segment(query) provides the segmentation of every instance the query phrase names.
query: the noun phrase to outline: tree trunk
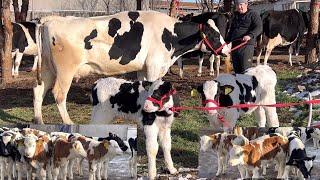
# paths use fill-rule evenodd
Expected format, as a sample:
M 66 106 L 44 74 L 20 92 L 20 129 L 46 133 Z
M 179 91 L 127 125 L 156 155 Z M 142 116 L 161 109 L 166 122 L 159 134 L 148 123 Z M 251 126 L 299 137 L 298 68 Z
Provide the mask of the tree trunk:
M 15 22 L 21 22 L 20 19 L 20 12 L 19 7 L 18 0 L 13 0 L 13 5 L 12 3 L 14 10 Z
M 319 24 L 319 7 L 320 0 L 311 0 L 310 7 L 310 15 L 311 19 L 310 22 L 310 26 L 308 29 L 307 40 L 306 42 L 307 48 L 306 48 L 307 50 L 305 58 L 305 62 L 308 64 L 316 62 L 317 58 L 316 51 L 316 44 L 318 32 Z
M 2 82 L 0 83 L 4 84 L 9 83 L 12 78 L 11 70 L 12 68 L 12 60 L 11 56 L 12 44 L 12 37 L 13 33 L 12 30 L 12 26 L 10 16 L 11 15 L 10 10 L 10 0 L 3 0 L 3 7 L 2 14 L 4 25 L 4 43 L 0 43 L 2 44 L 3 53 L 2 62 Z
M 177 6 L 177 0 L 172 0 L 170 4 L 169 12 L 169 16 L 174 17 L 178 16 L 177 15 L 177 9 L 176 4 Z
M 142 0 L 143 4 L 142 2 L 142 10 L 148 11 L 149 9 L 150 11 L 150 1 L 148 0 Z
M 142 10 L 142 0 L 137 0 L 137 10 Z
M 22 0 L 21 10 L 20 17 L 21 22 L 25 22 L 27 17 L 29 5 L 29 0 Z

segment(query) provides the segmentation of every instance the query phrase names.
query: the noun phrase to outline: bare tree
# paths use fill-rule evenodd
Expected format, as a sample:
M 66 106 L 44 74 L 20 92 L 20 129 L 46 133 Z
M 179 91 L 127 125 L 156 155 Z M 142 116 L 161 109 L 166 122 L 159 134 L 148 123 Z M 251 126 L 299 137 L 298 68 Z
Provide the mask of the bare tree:
M 26 21 L 29 5 L 29 0 L 22 0 L 21 10 L 20 12 L 19 7 L 18 0 L 13 0 L 13 3 L 12 4 L 14 9 L 15 21 L 17 22 L 21 22 Z
M 110 14 L 110 0 L 103 0 L 103 2 L 105 6 L 105 8 L 107 12 L 107 14 Z
M 12 46 L 12 34 L 13 36 L 10 14 L 11 16 L 10 9 L 10 0 L 3 0 L 1 6 L 3 8 L 1 12 L 3 19 L 4 26 L 1 26 L 1 36 L 5 38 L 1 38 L 1 44 L 0 42 L 1 52 L 1 64 L 2 69 L 1 73 L 2 77 L 1 83 L 4 84 L 9 83 L 12 78 L 11 72 L 12 66 L 12 60 L 11 56 Z
M 82 10 L 94 11 L 98 3 L 98 0 L 77 0 L 78 4 L 81 6 Z
M 310 17 L 311 15 L 310 27 L 308 28 L 307 43 L 306 41 L 307 47 L 307 52 L 305 58 L 305 62 L 309 64 L 309 63 L 313 63 L 316 62 L 317 57 L 316 52 L 316 44 L 318 32 L 319 24 L 319 11 L 320 1 L 318 0 L 311 0 L 310 6 Z

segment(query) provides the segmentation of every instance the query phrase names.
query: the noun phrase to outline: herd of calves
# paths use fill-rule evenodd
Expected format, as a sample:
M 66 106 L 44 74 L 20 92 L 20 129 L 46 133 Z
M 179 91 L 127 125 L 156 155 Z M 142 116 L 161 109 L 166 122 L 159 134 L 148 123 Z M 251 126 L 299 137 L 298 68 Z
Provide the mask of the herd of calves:
M 272 128 L 268 129 L 264 128 L 235 128 L 233 132 L 230 133 L 226 132 L 209 135 L 205 135 L 201 137 L 201 152 L 209 152 L 213 150 L 217 153 L 218 165 L 216 176 L 218 176 L 225 173 L 228 164 L 237 167 L 242 178 L 257 178 L 261 177 L 258 170 L 262 169 L 262 174 L 266 176 L 266 167 L 276 165 L 277 177 L 287 179 L 290 177 L 299 177 L 299 179 L 310 178 L 315 156 L 311 156 L 306 152 L 305 143 L 309 140 L 313 139 L 314 147 L 318 149 L 319 148 L 320 134 L 320 129 L 316 128 L 304 128 L 281 127 L 277 128 Z M 293 172 L 295 176 L 288 176 L 291 171 Z
M 82 163 L 83 160 L 87 160 L 89 168 L 89 179 L 107 179 L 107 170 L 108 162 L 116 156 L 125 154 L 126 153 L 130 154 L 129 165 L 129 172 L 131 176 L 134 176 L 135 166 L 134 167 L 137 147 L 136 146 L 136 138 L 131 138 L 127 141 L 124 141 L 115 134 L 109 133 L 108 137 L 99 138 L 93 137 L 87 137 L 77 133 L 53 132 L 49 133 L 35 129 L 27 128 L 20 129 L 16 128 L 1 128 L 0 144 L 0 152 L 1 180 L 7 177 L 7 179 L 25 179 L 25 173 L 28 180 L 36 177 L 43 180 L 48 179 L 73 179 L 73 167 L 74 163 L 78 164 L 77 169 L 80 176 L 83 176 Z

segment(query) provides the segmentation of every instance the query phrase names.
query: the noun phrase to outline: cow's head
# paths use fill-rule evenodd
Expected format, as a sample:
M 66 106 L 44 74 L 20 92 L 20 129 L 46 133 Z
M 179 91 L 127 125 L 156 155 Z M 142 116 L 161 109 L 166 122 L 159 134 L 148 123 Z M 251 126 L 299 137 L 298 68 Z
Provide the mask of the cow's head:
M 77 155 L 75 156 L 82 157 L 87 157 L 87 153 L 84 149 L 82 143 L 80 141 L 76 140 L 77 141 L 72 142 L 72 151 Z
M 313 162 L 316 156 L 312 156 L 314 157 L 306 157 L 302 159 L 294 159 L 292 162 L 292 164 L 288 164 L 287 162 L 287 165 L 293 165 L 297 167 L 301 172 L 303 174 L 304 178 L 310 178 L 311 176 L 311 171 L 313 167 Z
M 200 24 L 199 28 L 200 30 L 200 35 L 202 39 L 201 43 L 200 44 L 201 51 L 205 52 L 209 52 L 213 53 L 217 55 L 227 56 L 230 52 L 231 51 L 230 46 L 228 46 L 221 34 L 215 23 L 212 19 L 209 19 L 206 24 Z
M 215 108 L 219 106 L 219 101 L 220 97 L 225 96 L 229 96 L 229 94 L 233 92 L 234 88 L 233 86 L 227 85 L 221 86 L 219 82 L 214 80 L 210 81 L 207 81 L 202 85 L 197 88 L 197 91 L 201 94 L 203 107 L 204 106 L 210 108 Z M 209 115 L 217 115 L 217 110 L 211 109 L 210 109 L 207 111 Z
M 13 134 L 10 132 L 5 132 L 3 133 L 2 133 L 0 137 L 1 137 L 0 140 L 0 151 L 2 155 L 6 156 L 10 154 L 9 149 L 10 147 L 8 146 L 11 146 L 11 142 L 13 138 Z
M 127 151 L 128 150 L 128 146 L 126 145 L 122 139 L 115 134 L 109 133 L 109 137 L 108 135 L 107 140 L 110 140 L 108 141 L 112 140 L 116 141 L 123 152 Z
M 32 158 L 34 155 L 36 151 L 36 148 L 38 137 L 32 134 L 29 134 L 25 136 L 24 139 L 23 146 L 24 144 L 24 156 L 26 156 L 28 158 Z
M 144 105 L 144 111 L 149 112 L 153 112 L 166 110 L 172 107 L 173 107 L 174 104 L 172 95 L 175 94 L 175 90 L 170 82 L 166 82 L 161 80 L 156 80 L 150 87 L 148 91 L 148 97 L 145 102 Z

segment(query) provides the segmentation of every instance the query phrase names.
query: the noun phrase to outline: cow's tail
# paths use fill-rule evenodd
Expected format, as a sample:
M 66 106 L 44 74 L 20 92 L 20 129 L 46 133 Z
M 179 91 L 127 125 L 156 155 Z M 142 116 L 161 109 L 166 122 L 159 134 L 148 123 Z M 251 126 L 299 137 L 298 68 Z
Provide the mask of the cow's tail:
M 42 55 L 42 34 L 43 26 L 39 24 L 37 24 L 36 27 L 36 42 L 38 53 L 37 71 L 37 84 L 40 85 L 41 85 L 42 78 L 41 75 L 41 71 Z

